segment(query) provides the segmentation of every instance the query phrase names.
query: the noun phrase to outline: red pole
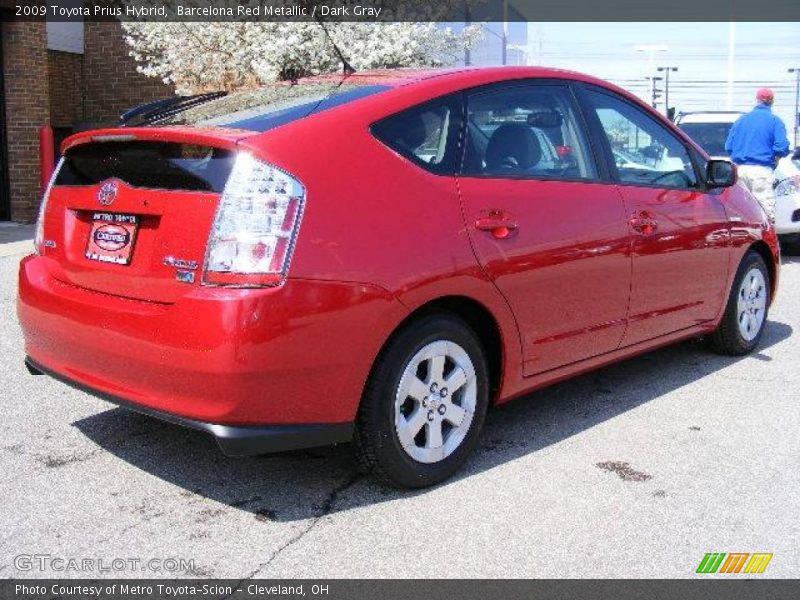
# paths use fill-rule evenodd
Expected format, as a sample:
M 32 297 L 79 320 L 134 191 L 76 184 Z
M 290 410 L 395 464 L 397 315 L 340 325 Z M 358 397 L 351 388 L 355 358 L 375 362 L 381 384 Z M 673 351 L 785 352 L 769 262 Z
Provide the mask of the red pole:
M 54 139 L 52 127 L 48 125 L 44 125 L 39 128 L 40 180 L 41 188 L 44 189 L 48 184 L 55 167 L 55 162 Z

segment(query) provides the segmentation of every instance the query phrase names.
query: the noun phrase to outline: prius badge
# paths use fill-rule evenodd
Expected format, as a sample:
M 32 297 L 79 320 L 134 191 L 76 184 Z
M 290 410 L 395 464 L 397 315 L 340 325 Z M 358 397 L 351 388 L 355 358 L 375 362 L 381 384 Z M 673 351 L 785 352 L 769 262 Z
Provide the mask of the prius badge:
M 164 265 L 176 268 L 176 279 L 181 282 L 186 283 L 193 283 L 195 278 L 193 271 L 199 267 L 197 261 L 181 259 L 172 256 L 168 256 L 163 259 Z
M 100 204 L 104 206 L 110 205 L 116 199 L 118 188 L 117 183 L 113 181 L 108 181 L 103 183 L 98 192 L 97 199 Z

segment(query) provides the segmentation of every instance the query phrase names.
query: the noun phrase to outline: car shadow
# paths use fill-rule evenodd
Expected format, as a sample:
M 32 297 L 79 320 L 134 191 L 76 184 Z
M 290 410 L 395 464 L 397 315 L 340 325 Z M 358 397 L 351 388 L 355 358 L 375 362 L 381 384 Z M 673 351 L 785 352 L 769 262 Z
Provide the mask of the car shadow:
M 256 520 L 284 522 L 321 517 L 331 513 L 427 492 L 399 490 L 382 486 L 358 471 L 349 444 L 249 458 L 225 458 L 210 435 L 169 424 L 118 407 L 72 423 L 90 440 L 122 460 L 179 488 L 182 496 L 213 500 L 235 509 L 251 512 Z M 692 340 L 644 354 L 549 387 L 489 412 L 478 449 L 455 477 L 447 485 L 557 443 L 728 366 L 752 358 L 770 360 L 762 351 L 788 338 L 793 333 L 790 325 L 770 320 L 758 352 L 748 357 L 725 357 L 710 352 L 701 340 Z

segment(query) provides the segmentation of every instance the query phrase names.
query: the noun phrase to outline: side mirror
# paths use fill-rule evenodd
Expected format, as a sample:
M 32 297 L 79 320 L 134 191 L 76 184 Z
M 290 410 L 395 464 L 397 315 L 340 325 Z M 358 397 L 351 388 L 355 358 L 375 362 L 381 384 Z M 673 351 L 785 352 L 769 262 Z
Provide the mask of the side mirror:
M 706 184 L 710 187 L 714 188 L 729 187 L 734 185 L 737 180 L 737 173 L 735 164 L 729 160 L 723 159 L 711 159 L 707 162 L 706 169 Z

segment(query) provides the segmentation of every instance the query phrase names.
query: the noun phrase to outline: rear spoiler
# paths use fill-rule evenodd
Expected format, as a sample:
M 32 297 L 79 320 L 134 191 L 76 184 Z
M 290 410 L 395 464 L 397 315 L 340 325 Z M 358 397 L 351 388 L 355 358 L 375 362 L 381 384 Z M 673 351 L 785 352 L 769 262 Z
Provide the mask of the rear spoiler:
M 187 126 L 177 126 L 173 127 L 130 127 L 87 130 L 74 134 L 63 141 L 61 147 L 61 154 L 65 153 L 68 149 L 81 144 L 90 143 L 144 141 L 174 142 L 179 143 L 203 145 L 231 149 L 240 141 L 246 138 L 258 135 L 258 132 L 247 130 L 227 128 L 199 128 Z

